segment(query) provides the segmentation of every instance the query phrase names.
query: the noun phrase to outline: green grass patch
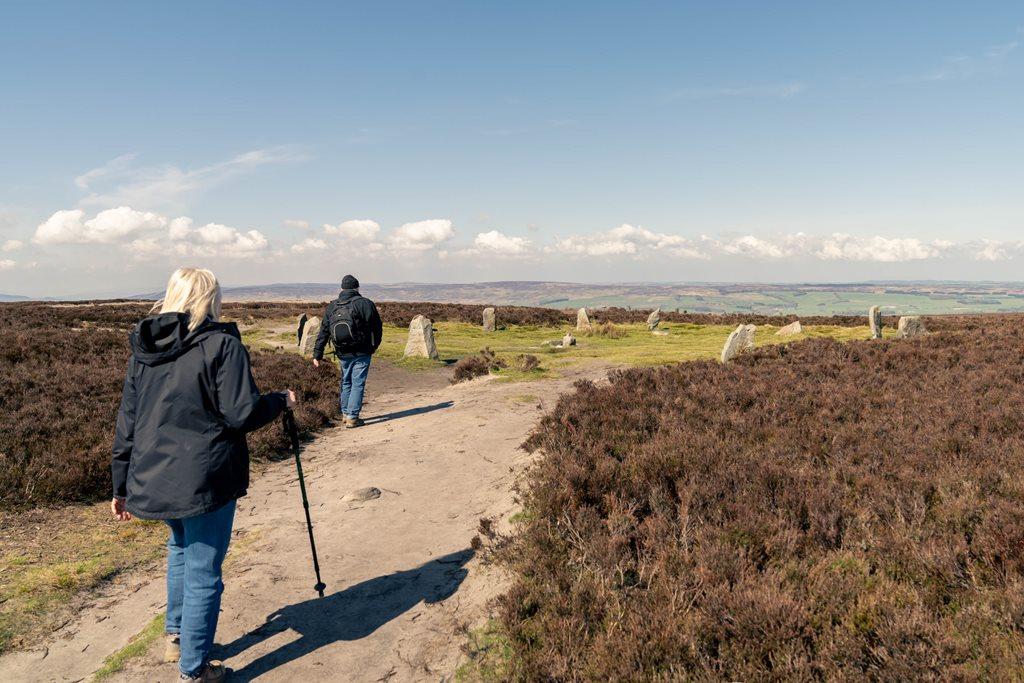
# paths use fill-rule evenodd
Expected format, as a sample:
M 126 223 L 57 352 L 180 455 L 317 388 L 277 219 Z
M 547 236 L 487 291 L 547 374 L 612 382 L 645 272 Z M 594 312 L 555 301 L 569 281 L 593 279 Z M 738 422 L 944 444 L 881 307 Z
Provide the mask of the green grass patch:
M 509 680 L 509 664 L 512 654 L 507 638 L 501 630 L 499 622 L 490 619 L 485 625 L 468 633 L 468 643 L 466 647 L 467 661 L 458 667 L 455 673 L 455 680 L 462 682 L 475 682 L 496 683 Z
M 150 621 L 143 630 L 134 636 L 125 647 L 109 656 L 105 659 L 102 667 L 93 674 L 92 681 L 102 681 L 122 671 L 127 663 L 131 660 L 144 656 L 152 646 L 164 633 L 165 615 L 160 613 Z
M 5 534 L 0 543 L 0 654 L 30 642 L 33 637 L 50 629 L 61 615 L 67 614 L 73 598 L 80 593 L 91 589 L 120 572 L 159 557 L 166 539 L 166 528 L 162 523 L 138 521 L 120 523 L 111 519 L 107 502 L 90 506 L 71 506 L 61 509 L 34 511 L 26 518 L 11 514 L 0 518 Z
M 559 370 L 598 361 L 624 365 L 656 365 L 691 360 L 717 358 L 733 326 L 684 324 L 668 324 L 661 327 L 670 334 L 661 336 L 651 334 L 644 324 L 615 324 L 616 336 L 597 334 L 589 336 L 577 335 L 577 346 L 557 350 L 543 342 L 558 342 L 572 327 L 509 326 L 494 333 L 486 333 L 476 324 L 439 322 L 435 324 L 435 340 L 442 360 L 450 363 L 489 347 L 500 358 L 507 361 L 520 354 L 534 354 L 540 358 L 542 369 L 556 375 Z M 776 337 L 777 327 L 760 326 L 756 336 L 757 345 L 791 342 L 811 337 L 830 337 L 843 341 L 869 338 L 869 327 L 805 326 L 803 334 L 786 337 Z M 436 368 L 440 363 L 426 359 L 403 359 L 407 329 L 387 324 L 384 331 L 384 338 L 378 354 L 397 365 L 414 369 Z M 498 374 L 509 379 L 537 379 L 545 374 L 524 373 L 522 378 L 511 372 L 503 371 Z

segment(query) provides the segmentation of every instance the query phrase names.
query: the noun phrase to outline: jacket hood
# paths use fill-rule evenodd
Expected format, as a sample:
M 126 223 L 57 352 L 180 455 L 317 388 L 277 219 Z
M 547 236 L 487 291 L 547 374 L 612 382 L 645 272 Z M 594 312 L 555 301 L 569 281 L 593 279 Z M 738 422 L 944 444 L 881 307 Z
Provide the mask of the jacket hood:
M 346 302 L 353 299 L 361 297 L 361 295 L 357 289 L 344 289 L 338 294 L 337 300 L 341 302 Z
M 190 318 L 187 313 L 166 313 L 146 317 L 137 324 L 130 336 L 130 344 L 134 358 L 145 365 L 155 365 L 172 361 L 212 334 L 225 333 L 241 339 L 235 323 L 218 323 L 208 319 L 191 332 L 188 328 Z

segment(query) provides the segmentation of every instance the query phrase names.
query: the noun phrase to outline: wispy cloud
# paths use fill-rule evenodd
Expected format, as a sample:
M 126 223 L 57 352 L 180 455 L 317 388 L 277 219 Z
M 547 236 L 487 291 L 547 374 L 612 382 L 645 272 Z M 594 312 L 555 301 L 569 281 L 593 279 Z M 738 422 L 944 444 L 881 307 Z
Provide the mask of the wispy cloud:
M 1019 40 L 1001 44 L 988 46 L 974 53 L 959 54 L 946 57 L 939 66 L 923 74 L 921 80 L 934 82 L 939 81 L 964 80 L 975 77 L 995 73 L 1000 69 L 1010 56 L 1020 45 Z
M 109 207 L 126 205 L 153 208 L 180 206 L 183 201 L 234 177 L 253 172 L 259 168 L 270 165 L 304 160 L 309 158 L 307 154 L 292 146 L 279 146 L 248 151 L 217 163 L 187 169 L 172 165 L 138 167 L 133 164 L 135 156 L 131 154 L 122 155 L 75 178 L 75 184 L 90 193 L 78 203 L 82 206 Z
M 740 86 L 696 88 L 684 88 L 671 91 L 666 96 L 666 101 L 694 101 L 725 98 L 789 98 L 797 95 L 807 90 L 808 86 L 801 82 L 787 82 L 774 84 L 759 84 Z

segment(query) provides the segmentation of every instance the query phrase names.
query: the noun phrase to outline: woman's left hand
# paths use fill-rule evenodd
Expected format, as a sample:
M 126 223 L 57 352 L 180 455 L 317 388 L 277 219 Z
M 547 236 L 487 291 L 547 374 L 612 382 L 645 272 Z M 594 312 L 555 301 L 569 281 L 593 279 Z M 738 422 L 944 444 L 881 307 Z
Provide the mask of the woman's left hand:
M 111 502 L 111 510 L 116 519 L 120 521 L 128 521 L 132 519 L 132 514 L 126 510 L 125 503 L 125 499 L 121 498 L 113 498 Z

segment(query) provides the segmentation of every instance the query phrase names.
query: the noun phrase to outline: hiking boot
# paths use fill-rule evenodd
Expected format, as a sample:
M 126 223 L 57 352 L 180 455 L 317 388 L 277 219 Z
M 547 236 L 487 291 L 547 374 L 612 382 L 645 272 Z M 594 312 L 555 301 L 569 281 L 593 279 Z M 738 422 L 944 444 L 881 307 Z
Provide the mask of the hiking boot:
M 180 674 L 180 680 L 185 681 L 199 681 L 202 683 L 222 683 L 225 679 L 227 675 L 227 671 L 221 662 L 210 661 L 204 667 L 197 676 L 192 677 L 185 674 Z
M 344 420 L 344 424 L 346 428 L 355 428 L 363 426 L 365 423 L 361 418 L 357 417 L 345 417 Z
M 167 634 L 163 661 L 169 663 L 174 662 L 178 662 L 180 658 L 180 634 Z

